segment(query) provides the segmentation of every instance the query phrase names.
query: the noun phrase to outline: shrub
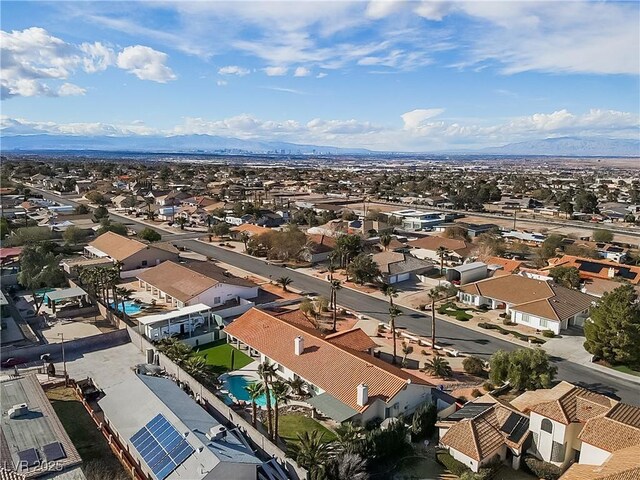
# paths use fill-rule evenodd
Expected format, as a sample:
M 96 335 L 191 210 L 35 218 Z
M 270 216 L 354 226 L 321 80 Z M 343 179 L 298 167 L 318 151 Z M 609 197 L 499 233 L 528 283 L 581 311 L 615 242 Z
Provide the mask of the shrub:
M 554 332 L 550 330 L 544 330 L 542 333 L 543 337 L 548 338 L 554 338 L 555 336 Z
M 426 310 L 426 304 L 419 304 L 419 307 L 418 305 L 419 310 L 424 311 Z
M 452 457 L 448 452 L 444 451 L 440 451 L 436 453 L 436 458 L 438 462 L 446 468 L 453 474 L 457 476 L 460 476 L 471 470 L 465 465 Z
M 504 318 L 502 322 L 504 326 L 511 326 L 516 324 L 513 322 L 508 318 Z
M 423 355 L 427 356 L 428 354 L 428 352 L 426 350 L 422 349 L 420 353 Z
M 464 371 L 472 375 L 479 375 L 484 373 L 484 362 L 478 357 L 471 356 L 465 358 L 462 363 Z
M 474 388 L 471 393 L 471 395 L 474 399 L 475 398 L 482 396 L 482 394 L 479 389 L 475 388 Z
M 541 345 L 545 343 L 546 343 L 545 340 L 535 337 L 532 336 L 528 338 L 530 340 L 532 344 L 537 344 Z
M 532 474 L 541 479 L 548 480 L 557 480 L 562 474 L 562 470 L 558 467 L 550 463 L 548 463 L 531 456 L 527 456 L 529 457 L 525 457 L 525 464 Z
M 502 318 L 506 318 L 506 313 L 503 313 L 499 314 L 499 317 Z
M 458 399 L 457 400 L 461 402 L 462 403 L 467 403 L 468 401 L 468 399 L 464 396 L 460 396 L 456 398 Z
M 490 391 L 494 390 L 495 387 L 494 386 L 490 381 L 487 381 L 483 383 L 483 387 L 486 391 L 490 392 Z
M 455 318 L 460 321 L 467 321 L 471 319 L 472 317 L 473 316 L 469 314 L 464 311 L 457 311 L 454 315 Z

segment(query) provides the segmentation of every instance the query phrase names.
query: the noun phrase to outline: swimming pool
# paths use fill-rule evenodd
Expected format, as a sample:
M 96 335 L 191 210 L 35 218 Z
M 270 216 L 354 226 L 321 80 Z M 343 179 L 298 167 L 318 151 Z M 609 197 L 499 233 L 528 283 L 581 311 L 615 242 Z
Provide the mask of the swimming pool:
M 127 315 L 134 315 L 140 312 L 144 307 L 144 306 L 133 301 L 129 300 L 124 302 L 124 310 Z M 122 302 L 118 302 L 117 308 L 112 301 L 110 305 L 113 309 L 115 307 L 118 311 L 122 311 Z
M 249 385 L 258 381 L 252 378 L 240 375 L 230 375 L 224 382 L 227 389 L 235 401 L 243 401 L 251 404 L 251 400 L 248 393 L 245 388 Z M 256 401 L 256 404 L 260 407 L 266 407 L 266 397 L 263 393 Z M 273 395 L 272 398 L 271 396 L 273 404 Z

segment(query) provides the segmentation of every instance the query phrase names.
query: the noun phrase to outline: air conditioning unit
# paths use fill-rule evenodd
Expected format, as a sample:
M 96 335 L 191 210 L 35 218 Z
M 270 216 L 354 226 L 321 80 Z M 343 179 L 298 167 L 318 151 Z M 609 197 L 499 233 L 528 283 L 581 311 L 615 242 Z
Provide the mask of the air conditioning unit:
M 217 425 L 212 427 L 211 427 L 209 431 L 206 435 L 208 439 L 212 441 L 216 441 L 226 437 L 227 431 L 226 427 L 222 425 Z
M 11 407 L 8 412 L 8 416 L 10 419 L 13 418 L 19 417 L 25 415 L 29 413 L 28 405 L 25 403 L 21 403 L 23 404 L 17 404 Z

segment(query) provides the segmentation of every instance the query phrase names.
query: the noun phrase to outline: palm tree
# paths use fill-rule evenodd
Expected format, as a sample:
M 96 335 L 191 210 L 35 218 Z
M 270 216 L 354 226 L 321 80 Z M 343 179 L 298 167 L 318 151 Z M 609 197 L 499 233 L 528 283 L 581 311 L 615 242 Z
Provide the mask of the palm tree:
M 122 308 L 123 318 L 126 319 L 127 317 L 125 303 L 133 298 L 132 296 L 134 292 L 134 290 L 123 287 L 116 288 L 116 292 L 120 299 Z
M 321 433 L 317 430 L 312 430 L 311 432 L 307 431 L 297 434 L 298 442 L 290 442 L 287 454 L 296 461 L 299 465 L 308 470 L 312 477 L 320 470 L 327 460 L 329 456 L 328 445 L 324 441 L 324 433 Z
M 392 239 L 391 235 L 388 233 L 384 233 L 379 236 L 379 240 L 381 245 L 383 246 L 385 251 L 387 250 L 390 243 Z
M 433 288 L 429 291 L 428 295 L 431 301 L 431 314 L 432 318 L 431 333 L 431 346 L 432 350 L 435 350 L 436 334 L 436 324 L 435 307 L 436 303 L 443 299 L 443 296 L 446 295 L 447 287 L 440 285 Z
M 284 276 L 282 277 L 281 277 L 276 280 L 276 284 L 277 284 L 281 285 L 282 289 L 286 292 L 288 291 L 287 286 L 293 283 L 293 281 L 290 277 Z
M 341 453 L 353 453 L 359 450 L 359 446 L 362 442 L 365 436 L 365 428 L 350 422 L 348 423 L 344 423 L 338 426 L 335 430 L 336 437 L 336 442 Z
M 287 381 L 288 384 L 291 389 L 295 395 L 300 396 L 304 394 L 303 388 L 305 384 L 304 379 L 303 381 L 300 377 L 294 376 L 295 377 Z
M 329 459 L 323 469 L 323 478 L 326 480 L 342 480 L 346 479 L 353 480 L 370 480 L 370 475 L 367 471 L 367 462 L 361 455 L 353 453 L 343 453 L 333 458 Z
M 265 361 L 258 366 L 258 370 L 257 372 L 260 377 L 266 400 L 268 434 L 270 439 L 273 440 L 273 424 L 272 417 L 271 396 L 270 387 L 273 377 L 275 376 L 276 368 L 274 364 L 270 364 Z
M 240 241 L 243 243 L 245 251 L 246 253 L 247 249 L 248 242 L 250 239 L 250 235 L 246 232 L 241 232 L 240 236 L 239 237 Z
M 330 279 L 331 295 L 331 299 L 333 319 L 333 327 L 332 329 L 335 333 L 337 326 L 337 291 L 341 289 L 341 282 L 336 279 Z
M 183 365 L 184 370 L 192 376 L 198 379 L 203 379 L 209 373 L 209 369 L 206 360 L 202 356 L 196 355 L 190 355 L 186 360 Z
M 440 259 L 440 274 L 442 275 L 444 274 L 443 269 L 444 271 L 444 257 L 447 256 L 450 252 L 446 247 L 442 246 L 441 246 L 437 248 L 436 253 L 437 255 Z
M 398 293 L 397 289 L 390 284 L 386 283 L 382 283 L 380 287 L 381 291 L 385 296 L 389 297 L 389 309 L 390 323 L 392 335 L 393 345 L 393 354 L 392 363 L 395 364 L 396 362 L 396 339 L 395 318 L 401 313 L 395 306 L 393 302 L 393 298 L 397 297 Z
M 444 379 L 445 378 L 451 377 L 452 373 L 453 373 L 452 368 L 447 360 L 441 357 L 437 356 L 432 359 L 425 362 L 425 370 L 433 375 Z
M 276 442 L 279 437 L 279 409 L 280 405 L 283 405 L 288 403 L 291 397 L 290 386 L 285 382 L 279 380 L 272 383 L 272 392 L 274 399 L 274 416 L 275 432 L 275 436 Z
M 253 382 L 244 387 L 248 394 L 252 404 L 252 425 L 256 428 L 257 418 L 257 401 L 264 392 L 263 385 L 258 382 Z
M 191 355 L 192 351 L 191 347 L 185 344 L 174 338 L 169 338 L 165 340 L 165 347 L 164 347 L 166 355 L 177 364 L 181 366 L 186 363 Z
M 413 352 L 413 347 L 406 342 L 402 342 L 402 348 L 403 358 L 401 364 L 405 367 L 406 363 L 407 356 Z
M 181 230 L 184 230 L 184 226 L 188 223 L 188 220 L 184 217 L 181 216 L 177 218 L 176 222 L 179 225 Z

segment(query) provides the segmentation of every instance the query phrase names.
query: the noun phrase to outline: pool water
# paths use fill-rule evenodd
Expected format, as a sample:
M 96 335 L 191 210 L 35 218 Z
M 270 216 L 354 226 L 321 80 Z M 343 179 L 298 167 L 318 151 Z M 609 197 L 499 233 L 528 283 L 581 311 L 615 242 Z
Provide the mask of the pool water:
M 124 308 L 126 315 L 134 315 L 138 313 L 142 310 L 142 305 L 135 303 L 131 301 L 125 301 Z M 117 307 L 116 307 L 113 302 L 109 305 L 113 308 L 117 308 L 118 311 L 122 311 L 122 302 L 118 302 Z
M 251 403 L 249 395 L 245 388 L 249 385 L 256 382 L 254 379 L 239 375 L 230 375 L 225 381 L 226 388 L 235 399 L 249 403 Z M 266 407 L 266 397 L 263 393 L 256 401 L 256 404 L 260 407 Z

